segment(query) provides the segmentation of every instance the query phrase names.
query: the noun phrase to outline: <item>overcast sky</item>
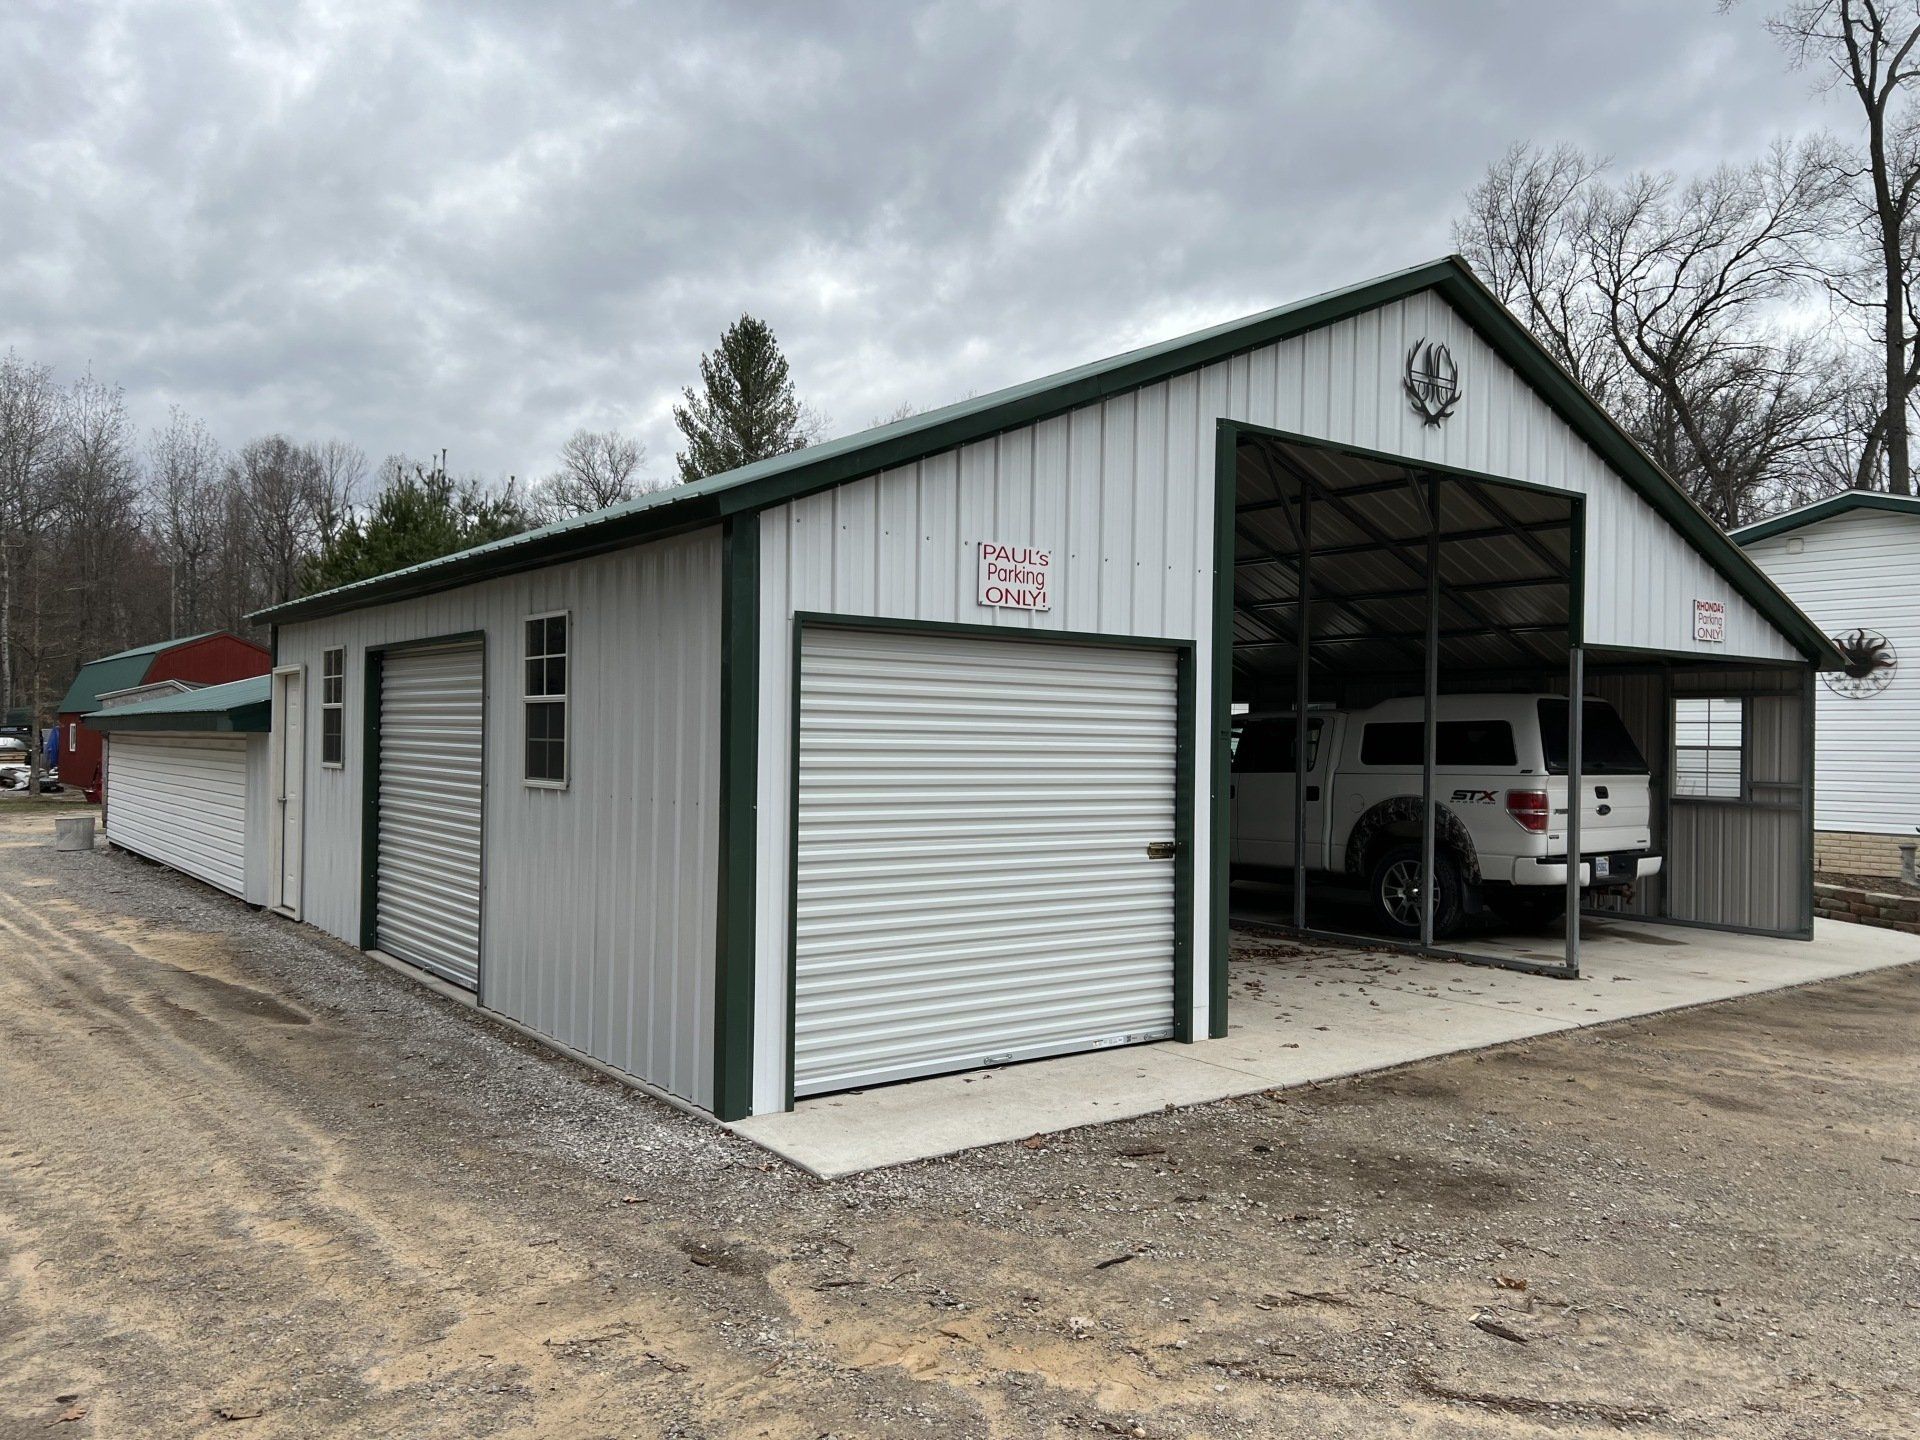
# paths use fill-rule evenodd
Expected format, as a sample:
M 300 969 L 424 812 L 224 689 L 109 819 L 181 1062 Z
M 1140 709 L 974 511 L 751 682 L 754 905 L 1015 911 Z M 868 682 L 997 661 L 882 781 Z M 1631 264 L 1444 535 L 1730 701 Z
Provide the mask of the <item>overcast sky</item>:
M 455 470 L 540 475 L 575 426 L 620 427 L 645 442 L 653 472 L 670 474 L 676 439 L 669 408 L 725 325 L 745 309 L 772 323 L 802 395 L 844 433 L 894 409 L 954 400 L 1446 253 L 1461 195 L 1512 140 L 1573 141 L 1633 166 L 1692 168 L 1757 154 L 1770 136 L 1848 118 L 1786 68 L 1752 4 L 1723 17 L 1710 0 L 1326 0 L 1322 3 L 757 4 L 523 4 L 13 3 L 0 10 L 0 348 L 122 384 L 144 433 L 175 402 L 205 418 L 228 445 L 263 432 L 352 439 L 371 455 L 448 447 Z

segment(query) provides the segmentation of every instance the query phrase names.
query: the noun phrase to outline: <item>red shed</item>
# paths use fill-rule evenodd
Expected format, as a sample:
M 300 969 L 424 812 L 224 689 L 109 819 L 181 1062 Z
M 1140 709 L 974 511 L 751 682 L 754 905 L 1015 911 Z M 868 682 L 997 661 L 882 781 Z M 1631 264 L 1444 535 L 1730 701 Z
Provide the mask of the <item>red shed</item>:
M 59 768 L 62 784 L 82 786 L 89 801 L 103 800 L 102 749 L 100 733 L 80 722 L 102 707 L 102 697 L 170 680 L 188 687 L 218 684 L 268 673 L 272 658 L 266 648 L 227 632 L 220 631 L 162 641 L 93 660 L 82 666 L 59 705 Z

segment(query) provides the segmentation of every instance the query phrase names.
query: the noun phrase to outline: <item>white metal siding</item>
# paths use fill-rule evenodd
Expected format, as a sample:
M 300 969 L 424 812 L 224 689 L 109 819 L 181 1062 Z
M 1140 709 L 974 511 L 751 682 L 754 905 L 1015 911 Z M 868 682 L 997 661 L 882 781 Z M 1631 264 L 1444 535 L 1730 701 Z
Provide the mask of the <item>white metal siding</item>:
M 484 727 L 483 646 L 478 643 L 403 649 L 387 653 L 382 662 L 380 713 L 378 887 L 376 917 L 379 949 L 424 967 L 468 989 L 478 988 L 481 926 Z
M 1913 835 L 1920 829 L 1920 517 L 1864 509 L 1839 515 L 1754 544 L 1747 553 L 1831 636 L 1862 629 L 1879 632 L 1891 642 L 1898 658 L 1892 681 L 1885 689 L 1865 699 L 1852 699 L 1816 684 L 1815 823 L 1822 830 Z
M 360 944 L 362 733 L 366 648 L 442 635 L 484 631 L 492 689 L 486 735 L 486 909 L 481 949 L 486 1007 L 700 1105 L 712 1104 L 714 953 L 718 872 L 720 549 L 718 530 L 707 531 L 280 629 L 279 660 L 307 667 L 309 720 L 305 749 L 306 850 L 303 918 L 352 944 Z M 570 786 L 564 791 L 522 785 L 519 665 L 525 616 L 571 610 Z M 318 680 L 324 648 L 345 646 L 346 754 L 341 768 L 319 767 Z
M 781 1108 L 786 1067 L 789 739 L 792 614 L 809 611 L 1194 640 L 1198 676 L 1210 676 L 1216 422 L 1228 418 L 1583 493 L 1589 497 L 1586 560 L 1588 643 L 1697 653 L 1704 659 L 1798 659 L 1790 644 L 1644 501 L 1437 295 L 1429 293 L 1204 368 L 765 511 L 763 517 L 757 925 L 755 1111 Z M 975 543 L 983 539 L 1053 549 L 1056 597 L 1046 613 L 984 609 L 977 604 Z M 1462 401 L 1444 427 L 1425 427 L 1401 391 L 1407 347 L 1421 337 L 1447 341 L 1461 368 Z M 1208 755 L 1194 755 L 1197 819 L 1192 842 L 1199 874 L 1208 874 Z M 1693 640 L 1693 600 L 1725 600 L 1728 638 L 1718 645 Z M 1194 954 L 1204 957 L 1210 922 L 1203 885 L 1194 912 Z M 1207 978 L 1203 962 L 1192 993 L 1197 1033 L 1205 1033 Z M 1201 686 L 1198 734 L 1211 732 L 1210 697 Z
M 794 1091 L 801 1095 L 1048 1054 L 1164 1037 L 1173 1029 L 1174 860 L 1148 858 L 1147 844 L 1175 838 L 1177 663 L 1171 651 L 816 627 L 804 632 L 800 712 Z
M 107 836 L 116 845 L 169 866 L 244 899 L 246 894 L 248 746 L 244 736 L 151 735 L 123 732 L 109 738 L 110 783 Z

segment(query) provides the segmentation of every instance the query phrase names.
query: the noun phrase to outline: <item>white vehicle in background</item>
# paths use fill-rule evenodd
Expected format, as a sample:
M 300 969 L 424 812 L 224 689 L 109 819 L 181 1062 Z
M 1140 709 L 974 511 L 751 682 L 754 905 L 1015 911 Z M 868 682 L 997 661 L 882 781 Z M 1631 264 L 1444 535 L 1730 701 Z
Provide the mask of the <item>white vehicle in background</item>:
M 1552 694 L 1441 695 L 1437 709 L 1435 936 L 1448 936 L 1484 904 L 1525 925 L 1548 925 L 1564 910 L 1567 874 L 1567 700 Z M 1309 711 L 1306 786 L 1306 869 L 1365 887 L 1379 924 L 1391 935 L 1414 938 L 1420 931 L 1421 783 L 1424 742 L 1423 701 L 1416 696 L 1357 711 Z M 1651 852 L 1651 772 L 1612 705 L 1589 697 L 1583 710 L 1580 882 L 1584 889 L 1621 890 L 1660 872 L 1663 858 Z M 1290 714 L 1248 715 L 1238 730 L 1233 756 L 1232 863 L 1236 876 L 1291 874 L 1295 860 L 1295 718 Z

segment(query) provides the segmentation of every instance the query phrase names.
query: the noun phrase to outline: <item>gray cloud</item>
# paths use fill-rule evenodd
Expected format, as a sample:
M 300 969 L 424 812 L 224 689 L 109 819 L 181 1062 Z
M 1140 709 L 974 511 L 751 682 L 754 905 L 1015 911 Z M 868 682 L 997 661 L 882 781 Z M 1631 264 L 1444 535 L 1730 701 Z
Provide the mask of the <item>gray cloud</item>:
M 663 474 L 675 448 L 668 408 L 722 328 L 744 309 L 770 320 L 788 350 L 802 394 L 845 431 L 906 402 L 937 404 L 1443 253 L 1460 195 L 1513 139 L 1572 140 L 1631 165 L 1694 167 L 1757 153 L 1771 135 L 1843 118 L 1786 69 L 1753 11 L 1637 0 L 1602 6 L 1408 0 L 1288 5 L 1211 0 L 1206 4 L 412 5 L 346 2 L 294 9 L 245 3 L 10 6 L 0 17 L 0 345 L 123 384 L 143 425 L 176 402 L 205 417 L 230 444 L 266 430 L 351 438 L 373 454 L 448 446 L 459 469 L 540 474 L 575 425 L 618 426 L 642 438 Z

